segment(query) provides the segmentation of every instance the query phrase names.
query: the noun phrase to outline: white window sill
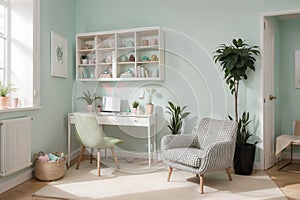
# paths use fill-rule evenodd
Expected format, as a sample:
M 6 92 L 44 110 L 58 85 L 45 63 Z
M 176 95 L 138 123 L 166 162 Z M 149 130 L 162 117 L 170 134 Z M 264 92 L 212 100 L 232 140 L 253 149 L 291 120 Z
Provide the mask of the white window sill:
M 40 106 L 30 106 L 28 107 L 24 107 L 10 108 L 11 107 L 2 109 L 0 107 L 0 113 L 8 113 L 22 111 L 35 110 L 43 108 Z

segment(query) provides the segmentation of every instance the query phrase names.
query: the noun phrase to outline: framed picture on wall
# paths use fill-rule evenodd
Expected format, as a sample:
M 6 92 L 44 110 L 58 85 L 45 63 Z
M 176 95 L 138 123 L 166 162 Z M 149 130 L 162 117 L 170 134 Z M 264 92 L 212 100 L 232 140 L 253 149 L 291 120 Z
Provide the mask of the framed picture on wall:
M 55 31 L 51 31 L 51 76 L 61 77 L 66 78 L 68 77 L 68 40 L 59 34 L 54 32 Z
M 295 53 L 295 88 L 300 88 L 300 50 L 296 50 Z

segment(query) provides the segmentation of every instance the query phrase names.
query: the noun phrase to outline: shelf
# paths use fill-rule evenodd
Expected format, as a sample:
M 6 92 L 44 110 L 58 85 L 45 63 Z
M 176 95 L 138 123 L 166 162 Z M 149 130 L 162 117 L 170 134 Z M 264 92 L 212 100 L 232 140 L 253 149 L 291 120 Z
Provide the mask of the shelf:
M 157 64 L 160 62 L 158 61 L 138 61 L 137 64 Z
M 76 79 L 82 81 L 155 81 L 164 80 L 164 60 L 163 33 L 159 27 L 148 27 L 142 28 L 97 32 L 76 34 Z M 135 77 L 129 78 L 119 78 L 120 75 L 125 73 L 129 70 L 131 70 Z M 109 70 L 112 78 L 98 78 L 105 70 Z M 87 55 L 89 62 L 94 64 L 82 64 L 81 55 Z M 142 69 L 151 77 L 144 77 L 143 72 L 139 70 Z M 97 77 L 95 78 L 81 78 L 83 77 Z M 135 61 L 133 61 L 133 55 Z
M 157 45 L 149 45 L 145 46 L 139 46 L 138 45 L 137 50 L 152 49 L 159 49 L 159 46 Z
M 99 63 L 96 65 L 103 65 L 101 66 L 106 65 L 112 65 L 112 63 Z
M 87 67 L 96 66 L 96 64 L 78 64 L 79 67 Z
M 81 49 L 77 51 L 79 52 L 88 53 L 96 50 L 94 49 Z
M 116 50 L 115 49 L 115 47 L 108 47 L 106 48 L 99 48 L 96 50 L 101 51 L 107 52 Z
M 122 65 L 134 65 L 135 63 L 136 62 L 132 62 L 128 61 L 130 62 L 117 62 L 117 64 Z

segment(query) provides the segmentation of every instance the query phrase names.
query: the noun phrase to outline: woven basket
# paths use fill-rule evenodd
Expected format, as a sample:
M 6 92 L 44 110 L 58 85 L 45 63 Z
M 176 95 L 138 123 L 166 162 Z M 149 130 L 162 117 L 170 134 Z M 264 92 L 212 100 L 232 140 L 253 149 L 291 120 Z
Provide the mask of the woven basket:
M 65 161 L 64 159 L 60 159 L 60 160 L 53 162 L 44 162 L 37 160 L 35 162 L 35 176 L 38 180 L 45 181 L 51 181 L 59 179 L 63 177 L 65 173 Z

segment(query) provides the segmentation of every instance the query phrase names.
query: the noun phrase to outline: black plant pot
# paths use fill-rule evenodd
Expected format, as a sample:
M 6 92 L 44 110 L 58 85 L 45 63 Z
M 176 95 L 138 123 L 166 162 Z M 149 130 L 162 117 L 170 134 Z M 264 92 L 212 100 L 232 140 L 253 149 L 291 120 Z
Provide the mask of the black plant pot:
M 235 150 L 234 159 L 234 170 L 235 174 L 242 175 L 249 175 L 252 173 L 255 155 L 256 145 L 254 144 L 245 143 L 247 144 L 244 146 L 236 146 Z

